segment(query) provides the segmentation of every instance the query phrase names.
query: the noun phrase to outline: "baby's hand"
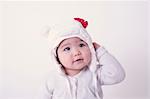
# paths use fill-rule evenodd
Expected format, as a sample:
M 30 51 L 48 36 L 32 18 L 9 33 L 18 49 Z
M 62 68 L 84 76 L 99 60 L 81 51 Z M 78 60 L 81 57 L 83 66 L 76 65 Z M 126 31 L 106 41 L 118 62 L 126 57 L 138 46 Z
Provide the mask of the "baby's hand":
M 96 51 L 100 46 L 100 45 L 95 42 L 93 42 L 93 45 Z

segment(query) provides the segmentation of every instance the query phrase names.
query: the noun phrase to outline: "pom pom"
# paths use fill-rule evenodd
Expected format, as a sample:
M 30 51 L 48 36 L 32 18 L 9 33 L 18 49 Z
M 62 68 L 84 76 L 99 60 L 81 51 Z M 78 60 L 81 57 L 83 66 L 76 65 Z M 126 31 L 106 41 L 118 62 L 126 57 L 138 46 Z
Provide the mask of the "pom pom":
M 74 20 L 76 20 L 81 23 L 84 28 L 86 28 L 88 24 L 88 22 L 81 18 L 74 18 Z

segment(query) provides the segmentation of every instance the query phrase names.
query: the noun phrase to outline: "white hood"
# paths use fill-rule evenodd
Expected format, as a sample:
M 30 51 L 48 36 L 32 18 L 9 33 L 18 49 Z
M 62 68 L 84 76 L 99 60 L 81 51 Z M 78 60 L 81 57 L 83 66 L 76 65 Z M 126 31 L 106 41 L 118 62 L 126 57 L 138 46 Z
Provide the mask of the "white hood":
M 57 62 L 56 57 L 56 49 L 62 40 L 63 41 L 65 39 L 72 37 L 78 37 L 87 43 L 90 49 L 92 54 L 92 58 L 91 63 L 89 66 L 89 69 L 93 72 L 95 72 L 98 61 L 97 63 L 97 59 L 94 47 L 93 46 L 91 37 L 86 30 L 82 25 L 81 23 L 75 20 L 70 21 L 72 22 L 67 22 L 62 24 L 56 25 L 50 28 L 48 32 L 47 30 L 48 34 L 48 38 L 50 46 L 52 60 L 53 62 L 51 66 L 56 66 L 57 68 L 58 66 L 57 71 L 62 72 L 61 65 Z

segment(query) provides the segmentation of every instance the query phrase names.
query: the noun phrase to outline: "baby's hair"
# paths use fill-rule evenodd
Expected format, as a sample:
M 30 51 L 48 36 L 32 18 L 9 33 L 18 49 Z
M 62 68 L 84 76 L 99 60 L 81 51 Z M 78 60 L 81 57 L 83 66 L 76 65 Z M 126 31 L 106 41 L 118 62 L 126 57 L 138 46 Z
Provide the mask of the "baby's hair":
M 60 45 L 64 40 L 63 41 L 62 40 L 56 48 L 56 59 L 59 65 L 60 64 L 63 66 L 60 61 L 58 55 L 58 49 Z
M 56 49 L 56 59 L 58 63 L 62 65 L 58 57 L 58 49 L 59 45 Z
M 56 59 L 59 65 L 60 64 L 61 65 L 61 69 L 67 74 L 65 71 L 65 69 L 61 62 L 60 61 L 58 57 L 58 49 L 59 45 L 56 49 Z

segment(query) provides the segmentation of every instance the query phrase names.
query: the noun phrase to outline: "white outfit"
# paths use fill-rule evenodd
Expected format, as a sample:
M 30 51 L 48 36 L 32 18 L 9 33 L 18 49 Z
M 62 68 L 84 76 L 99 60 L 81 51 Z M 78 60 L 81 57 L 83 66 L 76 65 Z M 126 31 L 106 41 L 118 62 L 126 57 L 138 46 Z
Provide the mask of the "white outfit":
M 57 27 L 52 28 L 49 32 L 49 36 L 50 44 L 54 46 L 51 47 L 52 65 L 53 66 L 58 67 L 55 72 L 51 73 L 48 77 L 48 78 L 45 82 L 39 95 L 40 95 L 38 99 L 102 99 L 103 95 L 101 87 L 102 85 L 106 85 L 115 84 L 120 82 L 124 79 L 125 75 L 125 73 L 119 62 L 110 54 L 102 47 L 98 48 L 95 52 L 91 38 L 87 32 L 82 26 L 80 23 L 81 22 L 73 21 L 71 24 L 63 26 Z M 60 42 L 65 39 L 71 37 L 78 37 L 87 43 L 91 51 L 92 57 L 92 59 L 90 65 L 86 67 L 88 68 L 83 69 L 80 73 L 72 77 L 69 76 L 65 74 L 61 68 L 61 65 L 57 62 L 56 57 L 56 49 Z
M 41 94 L 40 99 L 103 99 L 103 95 L 101 87 L 102 85 L 106 85 L 115 84 L 120 82 L 124 79 L 125 75 L 123 68 L 121 66 L 117 60 L 111 55 L 102 47 L 100 47 L 97 51 L 98 58 L 101 64 L 96 67 L 98 67 L 96 73 L 91 72 L 88 67 L 85 69 L 78 74 L 72 77 L 69 77 L 69 76 L 57 73 L 52 73 L 52 74 L 48 76 L 48 80 L 46 81 L 44 86 L 40 94 Z M 97 88 L 95 88 L 95 83 L 97 84 Z M 95 77 L 93 77 L 94 75 Z M 96 79 L 94 78 L 96 77 Z

